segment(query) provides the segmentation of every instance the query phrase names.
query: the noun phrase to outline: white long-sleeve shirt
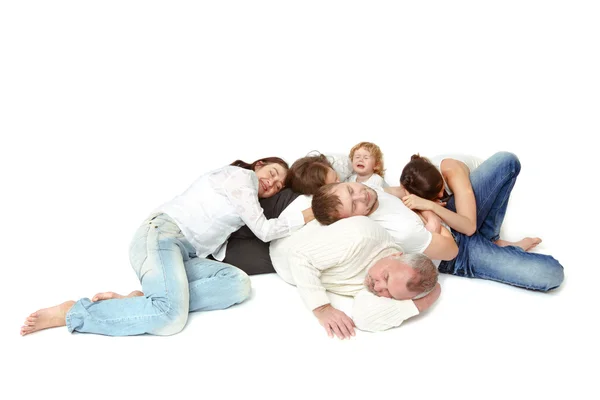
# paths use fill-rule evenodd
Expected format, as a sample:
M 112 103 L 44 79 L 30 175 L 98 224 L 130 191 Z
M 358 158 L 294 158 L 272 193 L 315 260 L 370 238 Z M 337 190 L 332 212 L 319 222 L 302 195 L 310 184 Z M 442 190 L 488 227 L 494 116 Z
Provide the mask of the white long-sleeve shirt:
M 368 269 L 380 259 L 403 250 L 386 230 L 368 218 L 360 216 L 344 219 L 328 226 L 321 225 L 316 221 L 312 221 L 291 236 L 271 242 L 270 251 L 274 267 L 282 279 L 297 287 L 306 306 L 311 311 L 320 306 L 330 303 L 326 290 L 340 295 L 354 296 L 353 318 L 356 325 L 360 330 L 376 331 L 398 326 L 405 320 L 419 313 L 412 300 L 399 301 L 375 296 L 366 290 L 364 282 Z M 311 198 L 304 199 L 300 196 L 288 208 L 299 202 L 303 208 L 303 203 Z
M 301 211 L 287 214 L 279 218 L 267 220 L 260 205 L 258 195 L 258 178 L 253 171 L 233 166 L 226 166 L 201 176 L 182 194 L 159 207 L 156 211 L 166 213 L 175 221 L 188 241 L 194 246 L 198 257 L 206 257 L 211 253 L 216 260 L 223 260 L 225 253 L 225 244 L 230 234 L 245 224 L 260 239 L 266 242 L 289 235 L 294 230 L 304 225 L 304 218 Z

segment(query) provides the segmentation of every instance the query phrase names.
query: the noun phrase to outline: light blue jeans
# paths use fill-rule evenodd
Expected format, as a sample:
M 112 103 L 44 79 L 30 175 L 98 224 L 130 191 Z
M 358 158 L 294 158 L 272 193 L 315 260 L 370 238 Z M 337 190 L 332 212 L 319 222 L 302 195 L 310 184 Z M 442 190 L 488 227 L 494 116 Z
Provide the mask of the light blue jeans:
M 459 253 L 454 260 L 441 262 L 439 268 L 440 272 L 468 277 L 492 280 L 534 290 L 546 291 L 559 287 L 564 278 L 563 266 L 552 256 L 527 252 L 519 247 L 512 246 L 500 247 L 493 243 L 499 236 L 501 227 L 506 211 L 510 194 L 515 183 L 521 167 L 519 160 L 514 154 L 506 152 L 498 152 L 488 159 L 470 174 L 470 178 L 477 204 L 477 232 L 470 237 L 452 230 L 459 248 Z M 453 195 L 448 202 L 447 208 L 456 211 Z
M 121 299 L 114 299 L 92 302 L 87 298 L 77 301 L 66 316 L 66 326 L 70 332 L 76 331 L 114 336 L 122 336 L 143 334 L 168 335 L 180 332 L 186 324 L 189 312 L 223 309 L 242 302 L 249 297 L 251 290 L 250 280 L 246 273 L 235 267 L 221 262 L 196 257 L 194 249 L 171 218 L 165 214 L 159 214 L 148 218 L 137 231 L 130 246 L 130 258 L 131 264 L 141 283 L 144 296 Z

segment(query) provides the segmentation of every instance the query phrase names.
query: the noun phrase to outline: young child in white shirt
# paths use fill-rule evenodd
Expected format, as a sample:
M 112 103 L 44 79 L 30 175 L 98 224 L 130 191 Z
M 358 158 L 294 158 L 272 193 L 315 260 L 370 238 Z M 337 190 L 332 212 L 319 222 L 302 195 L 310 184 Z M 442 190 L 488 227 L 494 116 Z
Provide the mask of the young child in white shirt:
M 390 186 L 384 181 L 384 164 L 382 151 L 376 144 L 369 142 L 360 142 L 352 148 L 349 155 L 354 173 L 345 180 L 348 182 L 357 182 L 365 184 L 373 185 L 385 188 Z

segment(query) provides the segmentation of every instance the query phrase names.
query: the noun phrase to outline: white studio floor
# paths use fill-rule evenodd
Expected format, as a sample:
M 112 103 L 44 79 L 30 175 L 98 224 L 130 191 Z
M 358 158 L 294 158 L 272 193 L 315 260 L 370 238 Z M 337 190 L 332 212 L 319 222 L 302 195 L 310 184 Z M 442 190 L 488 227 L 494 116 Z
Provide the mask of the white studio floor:
M 597 378 L 599 351 L 596 317 L 598 275 L 598 177 L 592 138 L 599 133 L 600 79 L 598 8 L 591 3 L 504 2 L 493 7 L 472 2 L 414 4 L 305 2 L 296 6 L 262 1 L 195 5 L 118 2 L 93 5 L 70 4 L 0 5 L 0 113 L 3 229 L 1 235 L 5 315 L 0 324 L 3 375 L 0 398 L 224 398 L 460 398 L 465 399 L 598 398 Z M 544 241 L 535 251 L 554 255 L 566 269 L 563 287 L 545 295 L 496 283 L 442 275 L 442 296 L 432 309 L 398 328 L 380 333 L 359 332 L 352 340 L 329 339 L 293 288 L 274 275 L 252 276 L 253 296 L 246 302 L 227 310 L 192 314 L 183 332 L 170 337 L 141 336 L 120 338 L 68 333 L 64 327 L 21 337 L 17 334 L 25 316 L 38 309 L 108 290 L 126 292 L 140 288 L 126 255 L 131 235 L 151 210 L 186 189 L 198 175 L 239 158 L 248 160 L 275 155 L 292 162 L 312 150 L 344 153 L 363 139 L 377 143 L 384 151 L 388 183 L 395 184 L 410 155 L 461 152 L 486 157 L 501 149 L 518 154 L 523 167 L 510 201 L 502 235 L 507 241 L 539 235 Z M 350 301 L 336 300 L 343 310 Z

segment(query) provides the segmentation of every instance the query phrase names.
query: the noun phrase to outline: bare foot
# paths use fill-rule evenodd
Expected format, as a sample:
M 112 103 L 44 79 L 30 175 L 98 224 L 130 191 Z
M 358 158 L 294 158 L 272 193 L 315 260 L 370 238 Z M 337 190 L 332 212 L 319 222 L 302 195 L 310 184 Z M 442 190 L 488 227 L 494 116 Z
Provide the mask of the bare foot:
M 65 318 L 67 313 L 75 303 L 74 301 L 68 301 L 56 306 L 39 310 L 33 313 L 25 320 L 24 324 L 21 328 L 20 333 L 22 336 L 41 330 L 49 328 L 64 326 L 66 325 Z
M 521 248 L 526 251 L 529 251 L 535 247 L 543 241 L 539 238 L 526 237 L 517 242 L 510 242 L 499 239 L 494 243 L 501 247 L 512 246 L 516 246 Z
M 118 299 L 136 297 L 143 296 L 144 294 L 143 292 L 136 290 L 125 296 L 114 292 L 106 292 L 98 293 L 92 298 L 92 302 L 100 301 L 101 300 L 114 299 Z

